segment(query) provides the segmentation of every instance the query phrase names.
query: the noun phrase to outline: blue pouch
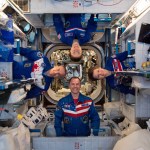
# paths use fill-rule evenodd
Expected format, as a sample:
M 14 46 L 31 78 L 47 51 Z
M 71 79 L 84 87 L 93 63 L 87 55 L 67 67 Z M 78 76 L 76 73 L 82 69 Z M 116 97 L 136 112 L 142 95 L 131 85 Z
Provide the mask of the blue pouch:
M 13 62 L 13 49 L 11 47 L 7 46 L 4 45 L 0 43 L 0 62 Z
M 12 44 L 13 46 L 14 42 L 14 32 L 13 31 L 9 31 L 6 29 L 0 29 L 0 39 L 7 44 Z

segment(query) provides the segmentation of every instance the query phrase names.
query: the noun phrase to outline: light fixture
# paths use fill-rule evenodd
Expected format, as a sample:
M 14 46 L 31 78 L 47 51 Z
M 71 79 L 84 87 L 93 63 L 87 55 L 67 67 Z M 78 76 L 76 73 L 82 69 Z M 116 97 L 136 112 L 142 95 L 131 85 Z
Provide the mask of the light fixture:
M 0 12 L 0 17 L 2 22 L 2 19 L 8 19 L 8 17 L 4 12 Z
M 3 6 L 6 2 L 6 0 L 0 0 L 0 8 L 3 7 Z
M 133 7 L 134 12 L 135 10 L 136 16 L 138 16 L 142 13 L 149 7 L 150 7 L 150 0 L 138 0 Z

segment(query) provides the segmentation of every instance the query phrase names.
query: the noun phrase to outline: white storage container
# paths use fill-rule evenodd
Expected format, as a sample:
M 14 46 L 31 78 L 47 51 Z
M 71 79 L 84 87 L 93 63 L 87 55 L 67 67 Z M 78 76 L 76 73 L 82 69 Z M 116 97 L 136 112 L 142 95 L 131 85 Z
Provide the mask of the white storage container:
M 105 137 L 95 136 L 90 136 L 88 137 L 50 137 L 33 137 L 32 140 L 32 149 L 35 150 L 42 150 L 40 149 L 47 150 L 112 150 L 117 141 L 118 141 L 119 137 L 120 136 L 109 136 Z

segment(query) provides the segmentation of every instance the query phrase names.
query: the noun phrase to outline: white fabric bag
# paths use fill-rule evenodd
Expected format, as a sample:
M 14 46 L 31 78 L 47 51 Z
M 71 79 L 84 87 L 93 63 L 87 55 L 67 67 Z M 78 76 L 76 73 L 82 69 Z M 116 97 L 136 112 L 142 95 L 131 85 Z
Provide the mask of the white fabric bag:
M 9 128 L 6 130 L 2 132 L 1 131 L 0 138 L 0 150 L 30 150 L 30 133 L 28 128 L 26 128 L 22 123 L 17 127 L 19 128 L 13 128 L 15 129 Z
M 145 129 L 141 129 L 141 130 L 136 131 L 131 134 L 130 134 L 127 136 L 119 140 L 114 147 L 113 150 L 150 150 L 150 132 Z

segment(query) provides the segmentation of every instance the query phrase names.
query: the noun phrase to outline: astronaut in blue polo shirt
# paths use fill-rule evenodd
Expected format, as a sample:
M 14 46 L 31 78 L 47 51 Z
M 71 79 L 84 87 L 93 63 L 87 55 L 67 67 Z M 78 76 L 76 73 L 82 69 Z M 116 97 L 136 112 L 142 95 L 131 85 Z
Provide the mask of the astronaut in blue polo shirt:
M 81 22 L 81 14 L 66 14 L 64 15 L 65 21 L 65 27 L 60 15 L 58 14 L 54 14 L 53 17 L 54 26 L 55 26 L 58 37 L 62 42 L 66 44 L 71 46 L 70 55 L 71 59 L 75 61 L 79 61 L 81 59 L 82 55 L 82 49 L 80 45 L 82 45 L 87 42 L 91 40 L 92 36 L 91 33 L 96 31 L 97 26 L 97 22 L 94 21 L 94 15 L 92 14 L 89 20 L 86 28 L 83 28 Z
M 59 78 L 65 76 L 66 71 L 65 70 L 64 66 L 58 66 L 52 67 L 47 57 L 43 55 L 40 51 L 27 48 L 20 48 L 20 55 L 25 57 L 28 59 L 22 62 L 13 61 L 13 79 L 23 79 L 34 78 L 35 80 L 35 84 L 27 94 L 26 99 L 36 97 L 43 93 L 45 91 L 47 91 L 54 77 L 55 78 Z M 17 53 L 17 49 L 15 47 L 14 49 L 14 53 Z

